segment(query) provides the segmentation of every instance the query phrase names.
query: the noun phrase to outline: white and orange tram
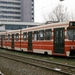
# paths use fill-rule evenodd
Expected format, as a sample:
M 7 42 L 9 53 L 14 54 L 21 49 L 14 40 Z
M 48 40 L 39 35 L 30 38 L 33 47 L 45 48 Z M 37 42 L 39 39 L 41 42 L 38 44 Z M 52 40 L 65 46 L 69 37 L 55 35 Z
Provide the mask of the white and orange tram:
M 13 50 L 16 50 L 30 52 L 37 53 L 46 54 L 60 56 L 75 56 L 75 21 L 72 21 L 65 23 L 66 22 L 60 23 L 47 24 L 34 27 L 28 28 L 17 30 L 2 32 L 0 32 L 0 48 L 5 48 Z

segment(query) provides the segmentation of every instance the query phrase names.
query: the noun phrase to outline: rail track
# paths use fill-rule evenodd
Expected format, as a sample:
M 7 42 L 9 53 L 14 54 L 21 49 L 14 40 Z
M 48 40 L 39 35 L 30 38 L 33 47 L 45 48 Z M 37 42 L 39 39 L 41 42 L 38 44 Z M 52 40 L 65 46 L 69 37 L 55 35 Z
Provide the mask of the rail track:
M 75 75 L 75 66 L 70 65 L 66 65 L 54 62 L 44 60 L 40 59 L 37 59 L 30 57 L 18 55 L 5 52 L 0 52 L 0 57 L 4 57 L 10 59 L 21 62 L 35 66 L 36 66 L 46 69 L 51 70 L 57 72 L 61 73 L 59 74 L 68 75 Z

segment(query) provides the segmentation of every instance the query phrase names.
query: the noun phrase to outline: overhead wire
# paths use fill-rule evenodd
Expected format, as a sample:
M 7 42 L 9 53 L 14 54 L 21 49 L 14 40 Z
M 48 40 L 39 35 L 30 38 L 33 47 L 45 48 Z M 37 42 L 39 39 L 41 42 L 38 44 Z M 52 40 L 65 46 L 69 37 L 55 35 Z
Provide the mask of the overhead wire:
M 34 10 L 35 12 L 45 8 L 50 7 L 50 6 L 55 4 L 59 2 L 60 1 L 53 3 L 43 7 L 39 9 Z

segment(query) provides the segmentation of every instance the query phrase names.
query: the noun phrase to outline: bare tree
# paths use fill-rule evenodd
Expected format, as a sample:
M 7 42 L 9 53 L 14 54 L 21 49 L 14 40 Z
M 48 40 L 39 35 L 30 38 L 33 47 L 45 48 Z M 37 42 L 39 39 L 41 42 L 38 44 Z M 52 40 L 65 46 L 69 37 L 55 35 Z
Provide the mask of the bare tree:
M 75 12 L 71 11 L 70 14 L 70 20 L 75 20 L 75 14 L 74 16 Z
M 64 6 L 60 4 L 58 5 L 54 8 L 52 12 L 50 12 L 46 17 L 45 15 L 43 16 L 45 21 L 56 21 L 60 22 L 69 21 L 70 19 L 70 17 L 68 16 L 70 16 L 67 10 L 68 9 L 64 7 Z

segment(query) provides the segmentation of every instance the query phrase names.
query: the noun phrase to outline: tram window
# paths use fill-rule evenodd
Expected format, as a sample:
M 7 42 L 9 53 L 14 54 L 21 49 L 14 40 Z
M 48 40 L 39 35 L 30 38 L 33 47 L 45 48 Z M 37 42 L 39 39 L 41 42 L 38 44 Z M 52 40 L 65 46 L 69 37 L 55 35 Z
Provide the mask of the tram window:
M 75 26 L 75 22 L 73 21 L 71 22 L 69 22 L 70 27 L 71 26 Z
M 0 36 L 0 41 L 1 39 L 1 34 Z
M 1 35 L 1 37 L 4 41 L 5 39 L 5 35 Z
M 39 40 L 44 40 L 44 30 L 40 30 L 39 33 Z
M 35 41 L 38 40 L 38 31 L 34 31 L 34 39 Z
M 27 32 L 23 33 L 23 40 L 26 40 L 27 38 L 27 33 L 25 33 Z
M 10 40 L 10 34 L 8 34 L 8 40 Z
M 67 35 L 69 40 L 75 40 L 75 30 L 73 29 L 69 30 L 71 29 L 67 30 Z
M 51 29 L 47 29 L 46 31 L 45 29 L 45 40 L 51 40 L 52 34 Z
M 0 41 L 1 39 L 1 34 L 0 36 Z
M 74 41 L 75 39 L 75 29 L 74 31 Z
M 17 42 L 19 38 L 19 34 L 17 32 L 16 36 L 16 40 Z
M 5 40 L 5 35 L 2 35 L 3 40 Z

